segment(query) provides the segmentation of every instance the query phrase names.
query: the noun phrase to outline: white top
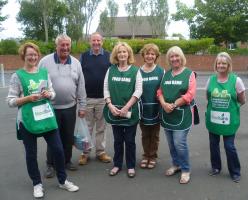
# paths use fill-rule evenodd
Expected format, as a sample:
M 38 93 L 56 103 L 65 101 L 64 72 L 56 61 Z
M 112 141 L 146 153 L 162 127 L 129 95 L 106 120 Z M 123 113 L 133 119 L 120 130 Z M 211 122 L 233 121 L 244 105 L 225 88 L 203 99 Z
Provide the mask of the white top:
M 237 94 L 239 94 L 244 91 L 245 91 L 245 86 L 241 78 L 239 77 L 237 77 L 236 84 L 236 86 L 235 86 Z M 210 78 L 208 78 L 206 85 L 205 90 L 207 90 L 209 84 Z M 228 80 L 226 80 L 222 82 L 223 81 L 218 80 L 219 83 L 224 83 Z

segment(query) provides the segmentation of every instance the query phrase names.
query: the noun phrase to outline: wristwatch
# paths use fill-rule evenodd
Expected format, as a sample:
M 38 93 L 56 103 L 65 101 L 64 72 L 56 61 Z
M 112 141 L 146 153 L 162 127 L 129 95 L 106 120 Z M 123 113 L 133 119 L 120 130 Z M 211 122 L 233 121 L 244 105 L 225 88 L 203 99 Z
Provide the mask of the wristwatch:
M 106 101 L 106 103 L 107 105 L 111 103 L 110 99 L 109 101 Z

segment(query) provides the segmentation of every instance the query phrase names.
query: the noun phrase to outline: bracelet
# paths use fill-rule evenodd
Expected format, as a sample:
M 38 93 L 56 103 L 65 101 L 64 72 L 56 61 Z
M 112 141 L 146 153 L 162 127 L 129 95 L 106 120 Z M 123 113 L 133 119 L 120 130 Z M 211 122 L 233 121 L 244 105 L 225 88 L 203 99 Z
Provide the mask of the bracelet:
M 105 103 L 107 104 L 108 105 L 112 102 L 110 101 Z

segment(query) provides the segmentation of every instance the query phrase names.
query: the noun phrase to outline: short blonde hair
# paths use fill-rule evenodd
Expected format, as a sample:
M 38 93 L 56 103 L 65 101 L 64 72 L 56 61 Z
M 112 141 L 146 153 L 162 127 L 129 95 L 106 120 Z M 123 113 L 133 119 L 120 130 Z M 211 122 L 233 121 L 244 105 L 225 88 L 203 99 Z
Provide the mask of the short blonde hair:
M 168 66 L 172 66 L 171 65 L 169 58 L 172 53 L 179 55 L 180 59 L 181 57 L 181 62 L 184 67 L 186 64 L 186 58 L 181 48 L 177 46 L 174 46 L 172 47 L 167 51 L 166 58 L 166 64 L 167 62 Z
M 38 46 L 35 44 L 31 42 L 27 42 L 23 44 L 22 44 L 18 50 L 18 52 L 22 60 L 24 61 L 25 59 L 27 48 L 31 48 L 35 50 L 40 58 L 41 54 Z
M 145 54 L 151 50 L 154 51 L 154 52 L 156 56 L 155 62 L 156 64 L 161 53 L 159 51 L 159 47 L 157 45 L 153 43 L 148 43 L 150 44 L 145 44 L 141 50 L 140 52 L 143 58 L 144 58 Z
M 125 42 L 118 42 L 114 47 L 111 54 L 110 58 L 110 62 L 113 64 L 118 64 L 119 62 L 117 56 L 119 48 L 122 46 L 126 48 L 128 53 L 128 62 L 127 60 L 128 65 L 133 64 L 135 62 L 134 57 L 133 51 L 131 47 Z
M 223 58 L 225 58 L 227 62 L 228 66 L 228 72 L 231 72 L 232 70 L 232 60 L 230 56 L 227 52 L 220 52 L 217 56 L 214 63 L 214 70 L 217 71 L 217 65 L 218 59 Z
M 58 45 L 61 40 L 66 40 L 70 42 L 71 44 L 71 39 L 68 35 L 64 34 L 60 34 L 56 37 L 55 41 L 56 47 Z

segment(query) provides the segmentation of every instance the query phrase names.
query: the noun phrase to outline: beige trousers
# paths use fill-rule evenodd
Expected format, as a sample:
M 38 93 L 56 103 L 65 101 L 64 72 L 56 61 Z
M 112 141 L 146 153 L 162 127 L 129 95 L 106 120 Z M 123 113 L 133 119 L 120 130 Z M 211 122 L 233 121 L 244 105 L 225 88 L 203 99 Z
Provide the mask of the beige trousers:
M 89 131 L 93 140 L 93 131 L 95 126 L 95 143 L 96 155 L 98 156 L 103 153 L 105 152 L 105 145 L 106 141 L 105 139 L 105 135 L 104 131 L 105 131 L 106 124 L 105 120 L 103 116 L 103 109 L 105 104 L 105 100 L 102 98 L 87 98 L 87 105 L 86 120 L 88 125 Z M 84 154 L 88 154 L 90 152 L 84 152 Z

